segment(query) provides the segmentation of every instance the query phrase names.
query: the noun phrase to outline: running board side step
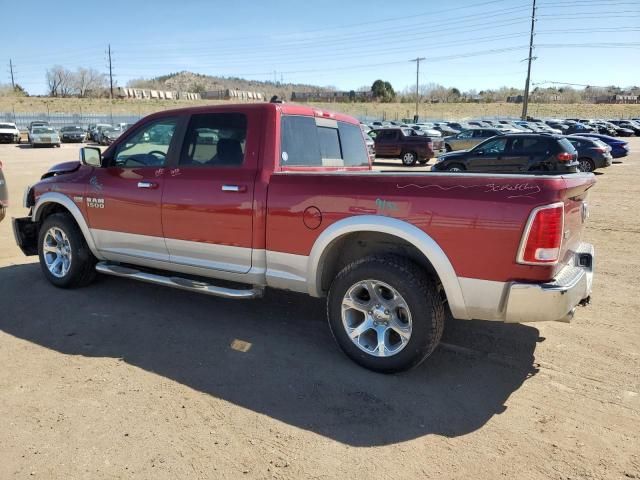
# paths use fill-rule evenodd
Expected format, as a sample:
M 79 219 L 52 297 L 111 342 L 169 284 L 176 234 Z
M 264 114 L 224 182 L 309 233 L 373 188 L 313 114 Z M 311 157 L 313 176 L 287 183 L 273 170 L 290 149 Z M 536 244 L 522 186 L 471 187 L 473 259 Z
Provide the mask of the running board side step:
M 251 289 L 234 289 L 216 286 L 208 283 L 175 276 L 167 276 L 156 273 L 145 272 L 132 268 L 106 262 L 98 262 L 95 267 L 97 272 L 104 274 L 133 279 L 149 283 L 215 296 L 232 299 L 252 299 L 261 297 L 265 290 L 259 286 Z

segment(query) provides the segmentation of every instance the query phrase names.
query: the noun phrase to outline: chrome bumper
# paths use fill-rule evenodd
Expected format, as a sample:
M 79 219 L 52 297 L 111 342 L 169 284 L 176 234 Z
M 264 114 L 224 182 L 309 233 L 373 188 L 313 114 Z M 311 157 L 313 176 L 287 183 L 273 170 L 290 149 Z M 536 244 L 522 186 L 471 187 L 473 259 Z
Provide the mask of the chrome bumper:
M 563 268 L 552 282 L 541 284 L 514 283 L 510 285 L 506 302 L 505 322 L 512 323 L 547 321 L 560 321 L 569 322 L 573 316 L 574 309 L 581 303 L 588 303 L 591 294 L 594 268 L 594 247 L 590 244 L 582 243 L 576 251 L 573 263 Z

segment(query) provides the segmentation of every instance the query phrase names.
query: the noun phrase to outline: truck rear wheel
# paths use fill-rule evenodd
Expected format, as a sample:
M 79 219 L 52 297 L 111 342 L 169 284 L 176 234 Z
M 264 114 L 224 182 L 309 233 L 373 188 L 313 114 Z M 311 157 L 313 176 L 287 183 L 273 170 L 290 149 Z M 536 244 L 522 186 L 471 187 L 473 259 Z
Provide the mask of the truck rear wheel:
M 444 306 L 433 279 L 421 268 L 406 258 L 389 255 L 385 256 L 371 256 L 360 259 L 346 266 L 336 277 L 332 283 L 327 301 L 328 319 L 333 336 L 344 353 L 354 361 L 364 367 L 377 372 L 388 373 L 406 370 L 417 366 L 433 352 L 441 339 L 444 323 Z
M 402 163 L 406 166 L 414 166 L 417 160 L 417 155 L 413 152 L 404 152 L 402 155 Z
M 96 276 L 95 266 L 96 260 L 89 248 L 80 230 L 71 215 L 64 213 L 55 213 L 46 218 L 40 227 L 38 242 L 38 251 L 41 268 L 46 278 L 57 287 L 66 288 L 73 288 L 88 285 Z

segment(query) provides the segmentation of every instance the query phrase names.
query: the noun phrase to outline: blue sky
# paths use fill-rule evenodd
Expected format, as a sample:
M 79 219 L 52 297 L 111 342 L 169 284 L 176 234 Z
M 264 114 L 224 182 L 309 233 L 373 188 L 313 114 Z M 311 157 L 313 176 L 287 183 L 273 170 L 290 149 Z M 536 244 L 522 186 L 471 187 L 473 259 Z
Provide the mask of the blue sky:
M 9 83 L 8 64 L 10 57 L 15 65 L 16 80 L 34 95 L 46 92 L 45 70 L 56 63 L 72 69 L 79 66 L 92 67 L 106 73 L 106 47 L 111 43 L 116 84 L 125 85 L 128 80 L 182 70 L 252 79 L 332 85 L 348 91 L 372 83 L 377 77 L 390 81 L 397 91 L 415 83 L 415 64 L 408 61 L 418 56 L 428 58 L 421 65 L 421 83 L 433 82 L 466 90 L 510 86 L 523 87 L 525 72 L 532 0 L 455 0 L 449 1 L 329 0 L 314 2 L 284 0 L 256 2 L 110 0 L 106 2 L 29 0 L 28 5 L 9 0 L 0 0 L 0 12 L 23 10 L 24 15 L 5 15 L 0 32 L 0 83 Z M 579 84 L 628 86 L 640 83 L 640 0 L 538 0 L 536 31 L 532 82 L 556 81 Z

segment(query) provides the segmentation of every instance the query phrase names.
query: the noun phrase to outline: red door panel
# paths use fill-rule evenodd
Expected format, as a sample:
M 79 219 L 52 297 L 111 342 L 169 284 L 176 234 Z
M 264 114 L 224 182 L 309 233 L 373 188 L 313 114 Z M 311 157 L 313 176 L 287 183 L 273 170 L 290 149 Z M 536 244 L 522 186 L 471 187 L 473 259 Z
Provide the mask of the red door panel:
M 151 168 L 142 168 L 130 169 L 112 167 L 100 169 L 95 169 L 88 188 L 86 201 L 90 228 L 158 237 L 163 236 L 160 212 L 160 207 L 163 184 L 163 169 Z M 149 183 L 151 188 L 143 188 Z M 101 208 L 99 201 L 104 201 Z

